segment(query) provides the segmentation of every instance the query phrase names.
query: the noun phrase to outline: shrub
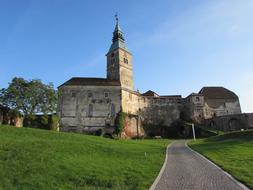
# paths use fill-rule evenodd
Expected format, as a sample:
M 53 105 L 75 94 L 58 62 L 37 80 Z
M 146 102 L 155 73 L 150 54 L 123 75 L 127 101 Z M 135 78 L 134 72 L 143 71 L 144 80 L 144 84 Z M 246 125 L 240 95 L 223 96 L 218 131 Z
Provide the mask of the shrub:
M 125 125 L 125 121 L 127 116 L 127 113 L 125 113 L 121 111 L 120 111 L 117 116 L 116 121 L 116 132 L 118 135 L 121 134 L 124 129 Z

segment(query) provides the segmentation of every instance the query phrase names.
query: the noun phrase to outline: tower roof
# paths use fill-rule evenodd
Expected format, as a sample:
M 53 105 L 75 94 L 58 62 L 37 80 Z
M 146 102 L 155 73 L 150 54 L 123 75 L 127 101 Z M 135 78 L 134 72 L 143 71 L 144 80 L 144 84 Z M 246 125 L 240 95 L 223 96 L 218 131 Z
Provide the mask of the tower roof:
M 123 34 L 123 33 L 120 27 L 119 22 L 117 15 L 116 16 L 116 23 L 115 28 L 113 34 L 112 43 L 108 52 L 109 53 L 115 50 L 116 49 L 120 48 L 125 50 L 125 51 L 129 52 L 126 46 L 125 41 Z

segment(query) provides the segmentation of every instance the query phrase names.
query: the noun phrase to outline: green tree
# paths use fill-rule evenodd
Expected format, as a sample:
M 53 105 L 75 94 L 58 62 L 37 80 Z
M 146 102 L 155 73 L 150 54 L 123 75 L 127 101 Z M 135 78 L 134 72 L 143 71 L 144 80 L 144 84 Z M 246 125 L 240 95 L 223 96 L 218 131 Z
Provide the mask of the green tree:
M 52 83 L 47 84 L 49 85 L 43 84 L 39 79 L 34 79 L 29 81 L 22 78 L 15 77 L 9 85 L 5 90 L 4 88 L 0 90 L 0 104 L 8 107 L 14 110 L 20 111 L 25 117 L 29 117 L 37 113 L 42 113 L 46 114 L 51 112 L 51 113 L 56 111 L 57 101 L 57 92 L 55 91 Z

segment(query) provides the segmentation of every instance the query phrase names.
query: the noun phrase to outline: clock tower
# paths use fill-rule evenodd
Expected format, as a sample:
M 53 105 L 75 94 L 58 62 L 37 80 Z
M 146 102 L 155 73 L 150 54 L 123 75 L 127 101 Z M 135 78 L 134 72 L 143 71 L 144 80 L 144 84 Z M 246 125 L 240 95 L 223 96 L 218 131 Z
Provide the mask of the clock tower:
M 130 90 L 134 90 L 133 79 L 132 55 L 128 50 L 126 46 L 124 36 L 123 38 L 123 33 L 120 28 L 119 25 L 118 19 L 116 16 L 116 24 L 115 29 L 113 33 L 112 45 L 111 45 L 109 50 L 107 54 L 106 53 L 107 59 L 107 78 L 110 79 L 115 80 L 119 80 L 121 83 L 122 88 L 124 88 Z

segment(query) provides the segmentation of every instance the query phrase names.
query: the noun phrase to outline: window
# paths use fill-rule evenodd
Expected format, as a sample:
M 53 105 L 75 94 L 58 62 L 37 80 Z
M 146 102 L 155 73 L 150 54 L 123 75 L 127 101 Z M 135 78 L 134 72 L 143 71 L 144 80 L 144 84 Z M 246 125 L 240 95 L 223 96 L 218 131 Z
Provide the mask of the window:
M 114 53 L 112 53 L 111 56 L 111 63 L 115 63 L 116 61 L 116 57 Z
M 88 98 L 92 98 L 93 96 L 92 92 L 88 92 Z
M 199 102 L 200 101 L 200 97 L 196 97 L 196 101 Z
M 76 96 L 76 92 L 72 92 L 71 95 L 72 98 L 75 98 Z
M 114 117 L 115 117 L 115 105 L 113 103 L 111 106 L 111 116 Z
M 104 93 L 104 98 L 109 98 L 109 93 L 110 92 L 106 91 Z
M 93 115 L 93 105 L 91 104 L 89 104 L 88 111 L 88 117 L 92 117 Z
M 128 61 L 125 57 L 124 59 L 124 63 L 128 64 Z

